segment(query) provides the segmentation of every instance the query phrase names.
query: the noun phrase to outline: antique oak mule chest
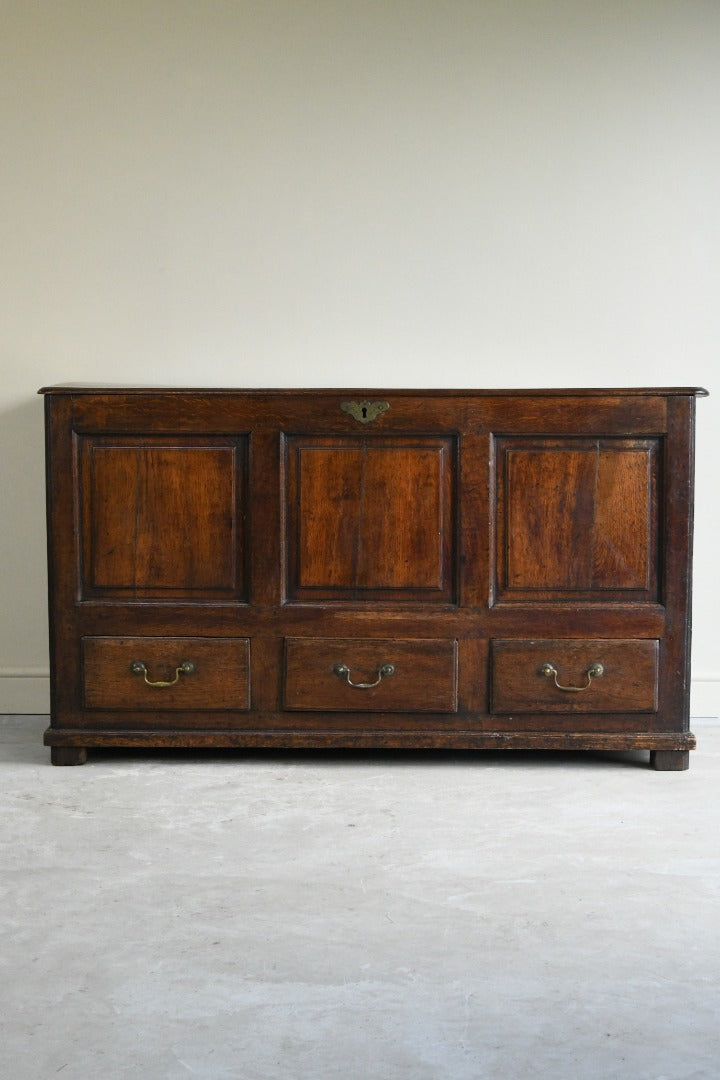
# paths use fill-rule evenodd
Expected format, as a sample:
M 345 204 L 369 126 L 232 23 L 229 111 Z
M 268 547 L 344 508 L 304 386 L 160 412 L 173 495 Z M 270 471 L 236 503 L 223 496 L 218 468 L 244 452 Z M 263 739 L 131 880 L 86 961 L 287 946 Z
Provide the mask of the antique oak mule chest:
M 356 747 L 647 750 L 657 769 L 684 769 L 694 742 L 688 723 L 693 444 L 695 389 L 482 391 L 141 389 L 71 386 L 46 388 L 52 719 L 45 736 L 54 764 L 80 764 L 92 747 Z

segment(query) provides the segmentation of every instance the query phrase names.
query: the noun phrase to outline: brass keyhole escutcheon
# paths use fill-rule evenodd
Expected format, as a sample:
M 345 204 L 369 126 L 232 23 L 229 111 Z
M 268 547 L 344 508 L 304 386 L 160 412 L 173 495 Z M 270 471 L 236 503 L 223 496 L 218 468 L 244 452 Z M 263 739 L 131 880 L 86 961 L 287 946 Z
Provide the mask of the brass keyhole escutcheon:
M 342 410 L 359 422 L 363 424 L 368 424 L 372 422 L 389 409 L 389 402 L 385 401 L 371 402 L 367 400 L 359 402 L 349 401 L 341 402 L 340 406 Z

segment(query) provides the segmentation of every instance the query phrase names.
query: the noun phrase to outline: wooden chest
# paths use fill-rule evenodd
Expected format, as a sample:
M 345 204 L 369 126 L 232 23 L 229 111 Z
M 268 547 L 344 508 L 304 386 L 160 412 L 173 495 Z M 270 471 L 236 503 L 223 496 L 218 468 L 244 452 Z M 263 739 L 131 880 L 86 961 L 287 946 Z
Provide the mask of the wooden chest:
M 694 741 L 688 723 L 694 405 L 700 389 L 484 391 L 135 389 L 70 386 L 46 388 L 52 719 L 45 737 L 55 764 L 79 764 L 91 747 L 387 747 L 475 749 L 648 749 L 656 769 L 685 769 Z

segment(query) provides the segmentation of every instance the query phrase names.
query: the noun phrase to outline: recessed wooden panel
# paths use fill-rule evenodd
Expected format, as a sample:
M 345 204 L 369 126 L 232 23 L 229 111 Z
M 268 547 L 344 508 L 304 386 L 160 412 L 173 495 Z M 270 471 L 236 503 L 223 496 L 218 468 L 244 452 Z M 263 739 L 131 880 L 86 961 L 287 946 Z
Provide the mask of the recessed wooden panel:
M 287 710 L 363 712 L 455 712 L 457 708 L 457 642 L 445 639 L 359 639 L 291 638 L 286 640 L 285 659 L 284 703 Z M 349 677 L 354 686 L 334 671 L 337 664 L 347 665 Z M 392 665 L 392 674 L 379 677 L 383 665 Z
M 288 594 L 291 599 L 396 599 L 451 600 L 452 591 L 454 533 L 453 510 L 454 458 L 452 437 L 409 439 L 310 438 L 299 437 L 288 440 Z
M 184 439 L 171 443 L 154 439 L 89 439 L 81 441 L 84 594 L 93 596 L 121 594 L 125 597 L 169 599 L 183 597 L 193 600 L 219 596 L 242 598 L 244 590 L 244 545 L 243 512 L 246 455 L 244 440 L 212 439 Z
M 493 640 L 491 648 L 492 676 L 492 713 L 559 713 L 634 712 L 655 711 L 658 706 L 658 678 L 659 644 L 657 640 L 524 640 Z M 545 664 L 553 665 L 556 675 L 547 676 L 542 672 Z M 597 664 L 602 665 L 602 673 L 592 678 L 588 673 Z
M 499 441 L 497 513 L 496 517 L 498 592 L 512 598 L 544 599 L 567 594 L 590 599 L 609 599 L 608 594 L 632 594 L 629 598 L 654 598 L 657 588 L 657 505 L 658 463 L 657 440 L 585 440 L 568 438 L 549 440 L 503 440 Z
M 152 711 L 247 711 L 250 706 L 249 640 L 245 638 L 153 637 L 87 637 L 82 640 L 83 666 L 83 703 L 89 709 Z M 132 663 L 143 661 L 149 683 L 175 682 L 169 686 L 148 685 L 144 674 L 132 673 Z M 177 668 L 184 662 L 192 663 L 192 672 L 178 674 Z

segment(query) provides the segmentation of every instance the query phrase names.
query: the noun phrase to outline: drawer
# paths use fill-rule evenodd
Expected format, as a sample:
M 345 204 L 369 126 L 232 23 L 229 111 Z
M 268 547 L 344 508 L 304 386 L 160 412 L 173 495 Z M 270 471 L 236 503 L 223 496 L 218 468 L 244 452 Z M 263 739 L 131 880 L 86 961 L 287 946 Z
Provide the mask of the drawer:
M 515 640 L 494 639 L 491 646 L 492 670 L 492 713 L 535 713 L 651 712 L 657 710 L 659 641 L 653 640 L 581 639 Z
M 170 637 L 87 637 L 82 639 L 84 707 L 91 709 L 197 711 L 230 710 L 234 711 L 250 709 L 249 640 L 244 638 Z
M 419 639 L 287 638 L 285 642 L 284 703 L 285 709 L 318 711 L 451 713 L 457 711 L 457 642 L 447 639 Z

